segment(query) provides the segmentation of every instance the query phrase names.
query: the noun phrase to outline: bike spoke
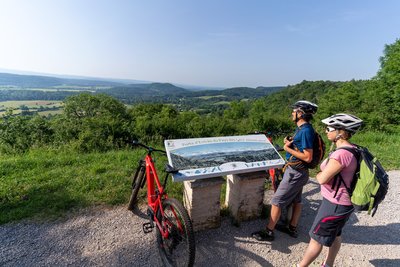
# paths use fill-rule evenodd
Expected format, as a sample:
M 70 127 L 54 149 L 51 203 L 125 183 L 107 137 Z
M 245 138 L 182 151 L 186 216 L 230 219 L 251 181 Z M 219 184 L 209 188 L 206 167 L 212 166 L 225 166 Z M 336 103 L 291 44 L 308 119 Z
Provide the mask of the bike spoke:
M 159 212 L 160 221 L 163 229 L 168 234 L 162 235 L 158 228 L 158 240 L 160 247 L 160 252 L 163 259 L 169 266 L 189 266 L 193 264 L 194 258 L 194 237 L 192 227 L 186 211 L 182 206 L 178 207 L 176 201 L 171 201 L 169 199 L 164 202 L 163 211 L 164 212 Z M 190 226 L 190 229 L 186 228 Z

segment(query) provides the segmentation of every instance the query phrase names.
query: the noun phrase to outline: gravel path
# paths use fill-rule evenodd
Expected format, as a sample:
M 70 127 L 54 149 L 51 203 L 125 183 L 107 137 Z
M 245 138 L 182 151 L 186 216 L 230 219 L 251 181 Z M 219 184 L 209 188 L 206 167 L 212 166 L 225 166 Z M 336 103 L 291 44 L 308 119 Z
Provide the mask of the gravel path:
M 128 212 L 124 206 L 115 208 L 98 208 L 86 210 L 57 221 L 41 223 L 27 221 L 0 226 L 0 266 L 161 266 L 155 245 L 155 237 L 152 233 L 147 235 L 142 232 L 141 226 L 146 220 Z M 309 238 L 307 233 L 311 224 L 320 201 L 319 188 L 312 178 L 305 189 L 306 199 L 299 228 L 300 234 L 299 238 L 295 239 L 276 231 L 276 240 L 272 242 L 259 242 L 249 237 L 250 233 L 265 226 L 266 221 L 261 219 L 242 223 L 239 227 L 231 226 L 229 218 L 224 218 L 220 228 L 196 233 L 196 266 L 290 266 L 295 262 L 300 260 L 307 245 Z M 390 189 L 386 198 L 373 218 L 365 214 L 353 215 L 344 230 L 344 241 L 336 262 L 337 266 L 400 266 L 400 171 L 390 171 Z M 323 258 L 322 254 L 316 262 L 320 263 Z M 316 263 L 312 266 L 320 266 Z

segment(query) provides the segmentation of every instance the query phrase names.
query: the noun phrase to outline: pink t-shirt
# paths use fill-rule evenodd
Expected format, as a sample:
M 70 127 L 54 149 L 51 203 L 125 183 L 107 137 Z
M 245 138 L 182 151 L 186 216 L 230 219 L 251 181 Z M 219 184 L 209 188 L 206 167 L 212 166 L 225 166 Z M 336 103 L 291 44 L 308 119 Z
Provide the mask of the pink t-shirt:
M 334 159 L 339 162 L 342 167 L 342 169 L 340 173 L 347 187 L 350 187 L 350 185 L 357 167 L 357 160 L 355 156 L 350 152 L 344 149 L 338 149 L 328 156 L 330 159 Z M 341 184 L 335 198 L 334 197 L 337 188 L 338 180 L 335 188 L 331 189 L 334 178 L 332 178 L 328 183 L 321 185 L 321 192 L 322 196 L 332 203 L 337 204 L 343 205 L 347 206 L 352 204 L 350 200 L 350 197 L 344 185 Z M 322 163 L 320 168 L 323 172 L 328 162 L 326 158 Z

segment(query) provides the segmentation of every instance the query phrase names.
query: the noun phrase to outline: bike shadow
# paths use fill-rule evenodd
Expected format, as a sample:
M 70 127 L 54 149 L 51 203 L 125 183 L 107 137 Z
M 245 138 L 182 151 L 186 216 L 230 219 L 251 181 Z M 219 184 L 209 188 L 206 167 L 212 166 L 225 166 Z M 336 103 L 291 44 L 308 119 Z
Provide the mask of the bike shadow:
M 374 266 L 379 266 L 392 267 L 396 267 L 400 266 L 400 259 L 375 259 L 370 261 L 370 263 Z
M 145 219 L 149 219 L 149 215 L 147 213 L 147 209 L 148 209 L 146 205 L 144 204 L 138 204 L 140 205 L 135 205 L 134 209 L 130 211 L 134 215 L 139 217 L 140 218 Z

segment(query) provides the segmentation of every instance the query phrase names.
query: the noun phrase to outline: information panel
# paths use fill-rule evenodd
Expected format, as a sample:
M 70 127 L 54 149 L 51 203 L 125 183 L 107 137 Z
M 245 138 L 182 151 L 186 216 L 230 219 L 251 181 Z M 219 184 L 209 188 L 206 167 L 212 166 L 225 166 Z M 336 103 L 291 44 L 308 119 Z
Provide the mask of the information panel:
M 173 181 L 178 181 L 193 180 L 221 176 L 229 174 L 252 172 L 274 168 L 283 166 L 286 163 L 266 137 L 265 135 L 257 134 L 255 135 L 234 136 L 202 138 L 165 140 L 164 142 L 167 153 L 169 164 L 180 171 L 173 175 Z

